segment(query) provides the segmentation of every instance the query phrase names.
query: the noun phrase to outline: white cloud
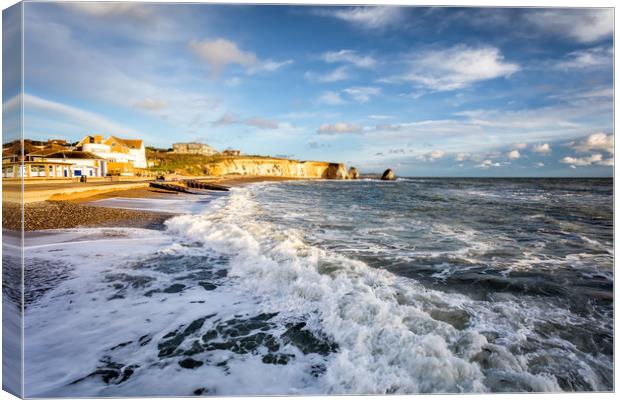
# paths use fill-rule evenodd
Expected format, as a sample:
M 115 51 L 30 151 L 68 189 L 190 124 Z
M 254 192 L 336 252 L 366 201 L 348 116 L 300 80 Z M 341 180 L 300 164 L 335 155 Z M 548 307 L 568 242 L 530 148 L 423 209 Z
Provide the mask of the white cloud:
M 360 133 L 362 129 L 359 125 L 340 122 L 333 124 L 322 124 L 316 133 L 323 134 L 332 134 L 355 133 Z
M 322 82 L 323 83 L 340 81 L 344 80 L 349 79 L 348 68 L 345 66 L 339 67 L 331 71 L 327 72 L 323 74 L 319 74 L 314 72 L 308 71 L 305 74 L 306 79 L 314 81 Z
M 227 79 L 223 82 L 228 86 L 231 87 L 235 87 L 239 86 L 242 82 L 241 78 L 237 77 L 232 77 Z
M 253 117 L 245 120 L 244 123 L 247 125 L 256 127 L 262 129 L 276 129 L 279 127 L 279 123 L 276 121 L 259 117 Z
M 477 168 L 481 168 L 486 169 L 492 167 L 501 167 L 501 164 L 497 162 L 493 162 L 493 161 L 489 159 L 485 159 L 481 164 L 476 165 Z
M 364 7 L 333 8 L 316 10 L 314 13 L 318 15 L 336 18 L 348 22 L 357 27 L 361 27 L 367 29 L 378 30 L 382 30 L 392 26 L 397 26 L 402 18 L 402 9 L 398 7 L 373 7 L 368 6 Z
M 380 89 L 376 87 L 351 87 L 343 90 L 343 91 L 353 99 L 358 102 L 362 103 L 366 103 L 370 101 L 370 97 L 380 94 Z
M 595 68 L 607 66 L 611 67 L 613 62 L 613 47 L 596 47 L 594 48 L 580 50 L 569 53 L 563 60 L 558 62 L 555 66 L 556 69 L 564 70 L 577 69 Z
M 212 124 L 215 125 L 228 125 L 236 123 L 240 120 L 238 118 L 235 114 L 231 113 L 226 113 L 223 115 L 217 120 Z
M 600 162 L 605 162 L 601 154 L 594 154 L 589 156 L 578 158 L 567 156 L 560 160 L 561 163 L 568 164 L 574 166 L 589 166 L 595 164 L 606 165 Z
M 512 147 L 513 149 L 522 150 L 527 148 L 527 143 L 516 143 L 512 145 Z
M 98 114 L 75 107 L 28 94 L 24 94 L 24 113 L 27 115 L 32 113 L 36 113 L 37 117 L 27 118 L 26 126 L 25 128 L 29 131 L 40 129 L 36 121 L 41 117 L 50 123 L 65 124 L 71 126 L 73 131 L 65 134 L 71 134 L 75 137 L 82 136 L 90 133 L 97 132 L 106 135 L 125 135 L 134 138 L 148 139 L 147 135 L 138 132 L 122 124 L 118 123 Z M 54 119 L 47 119 L 52 115 Z
M 427 154 L 427 158 L 432 161 L 439 159 L 445 156 L 445 151 L 441 150 L 434 150 Z
M 243 119 L 233 113 L 227 112 L 214 122 L 213 123 L 214 126 L 223 125 L 242 124 L 262 129 L 277 129 L 285 126 L 274 120 L 261 117 L 255 117 L 247 118 Z
M 189 46 L 192 51 L 201 58 L 205 60 L 210 67 L 213 76 L 219 76 L 222 70 L 229 65 L 239 65 L 245 68 L 248 74 L 271 73 L 279 70 L 284 67 L 292 64 L 293 60 L 278 61 L 272 60 L 259 60 L 257 56 L 252 52 L 241 50 L 235 42 L 225 39 L 220 38 L 212 40 L 206 39 L 202 41 L 193 40 L 189 42 Z
M 544 144 L 535 145 L 532 149 L 533 152 L 541 154 L 547 154 L 551 152 L 552 151 L 551 147 L 548 143 L 544 143 Z
M 455 161 L 460 162 L 467 160 L 471 155 L 468 153 L 457 153 L 455 157 Z
M 347 103 L 342 99 L 342 98 L 338 92 L 330 91 L 326 91 L 322 93 L 318 99 L 318 102 L 321 103 L 329 105 L 342 105 Z
M 193 40 L 189 42 L 189 46 L 192 51 L 207 62 L 211 68 L 211 72 L 214 76 L 218 76 L 222 69 L 229 65 L 240 65 L 247 68 L 254 66 L 258 63 L 258 59 L 254 53 L 241 50 L 234 42 L 220 38 L 213 40 L 206 39 L 202 41 Z
M 136 103 L 135 102 L 135 107 L 150 111 L 159 110 L 160 110 L 166 107 L 167 103 L 166 101 L 162 100 L 158 100 L 147 97 L 140 101 Z
M 599 8 L 585 9 L 576 9 L 538 10 L 529 12 L 524 18 L 535 27 L 543 31 L 555 34 L 561 37 L 568 37 L 582 43 L 587 43 L 597 41 L 612 36 L 614 27 L 614 12 L 613 8 Z
M 535 163 L 535 167 L 537 168 L 541 168 L 544 167 L 544 163 L 540 162 L 536 162 L 538 163 Z
M 327 52 L 322 55 L 323 60 L 328 63 L 335 63 L 342 62 L 349 63 L 356 66 L 360 68 L 372 68 L 376 65 L 377 61 L 373 58 L 369 56 L 362 56 L 358 55 L 354 50 L 344 50 Z
M 587 152 L 595 150 L 602 150 L 607 152 L 610 154 L 614 154 L 614 138 L 613 134 L 606 134 L 602 132 L 598 132 L 590 135 L 583 140 L 572 144 L 572 146 L 576 151 L 581 152 Z
M 89 15 L 100 17 L 117 17 L 121 16 L 128 17 L 144 20 L 151 18 L 153 14 L 153 9 L 147 4 L 142 3 L 120 2 L 68 2 L 66 3 L 58 3 L 63 6 Z
M 274 72 L 279 70 L 284 67 L 292 64 L 294 61 L 289 59 L 281 62 L 279 62 L 272 60 L 268 60 L 261 62 L 254 66 L 248 68 L 248 73 L 253 74 L 265 72 Z
M 507 153 L 507 155 L 508 159 L 512 160 L 519 159 L 521 155 L 520 154 L 518 150 L 513 150 Z
M 373 119 L 383 120 L 384 119 L 390 119 L 394 118 L 394 116 L 388 115 L 369 115 L 368 118 Z
M 481 47 L 475 48 L 462 45 L 458 45 L 447 49 L 427 51 L 414 56 L 411 61 L 411 69 L 402 79 L 407 80 L 437 91 L 445 91 L 463 88 L 476 82 L 503 77 L 507 77 L 519 70 L 518 64 L 505 62 L 500 50 L 494 47 Z

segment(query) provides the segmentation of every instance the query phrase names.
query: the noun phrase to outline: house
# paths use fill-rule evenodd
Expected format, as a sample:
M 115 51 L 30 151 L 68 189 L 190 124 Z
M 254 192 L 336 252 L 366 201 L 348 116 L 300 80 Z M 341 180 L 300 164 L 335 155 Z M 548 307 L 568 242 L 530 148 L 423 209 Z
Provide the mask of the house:
M 212 147 L 206 144 L 200 143 L 173 143 L 173 153 L 182 154 L 192 154 L 203 155 L 208 156 L 220 153 Z
M 94 136 L 86 136 L 77 144 L 76 149 L 83 152 L 91 153 L 105 160 L 107 167 L 107 173 L 111 175 L 133 175 L 137 173 L 136 169 L 143 169 L 147 168 L 146 154 L 143 140 L 123 139 L 113 136 L 104 139 L 102 136 L 96 135 Z
M 232 156 L 240 155 L 240 150 L 227 149 L 222 152 L 223 155 Z

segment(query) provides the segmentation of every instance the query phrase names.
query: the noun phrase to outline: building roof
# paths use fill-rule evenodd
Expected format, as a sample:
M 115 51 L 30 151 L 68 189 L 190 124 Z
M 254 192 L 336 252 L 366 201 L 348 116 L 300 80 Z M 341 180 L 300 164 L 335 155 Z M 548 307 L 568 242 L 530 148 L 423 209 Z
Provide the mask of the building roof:
M 90 152 L 76 151 L 58 151 L 46 155 L 41 157 L 50 158 L 75 159 L 98 159 L 102 160 L 103 158 L 96 155 Z M 29 154 L 30 156 L 35 154 Z
M 63 151 L 69 151 L 68 146 L 64 146 L 59 144 L 54 143 L 49 145 L 42 149 L 29 152 L 25 155 L 32 156 L 47 156 L 51 154 Z
M 139 139 L 124 139 L 113 136 L 111 136 L 105 141 L 107 142 L 111 141 L 115 141 L 123 144 L 127 146 L 132 149 L 139 149 L 142 147 L 143 141 Z

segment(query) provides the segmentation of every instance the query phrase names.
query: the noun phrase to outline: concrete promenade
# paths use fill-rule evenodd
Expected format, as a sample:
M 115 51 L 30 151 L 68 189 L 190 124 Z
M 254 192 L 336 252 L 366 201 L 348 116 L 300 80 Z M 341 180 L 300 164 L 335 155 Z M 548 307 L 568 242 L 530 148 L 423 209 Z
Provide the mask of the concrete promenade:
M 53 183 L 32 183 L 24 185 L 23 202 L 26 203 L 38 202 L 48 200 L 68 200 L 89 197 L 97 194 L 114 191 L 145 187 L 149 186 L 149 181 L 140 180 L 134 181 L 90 182 L 75 182 L 69 183 L 65 182 Z M 22 199 L 21 193 L 22 187 L 21 183 L 14 182 L 8 183 L 3 181 L 2 190 L 2 198 L 3 202 L 21 203 Z

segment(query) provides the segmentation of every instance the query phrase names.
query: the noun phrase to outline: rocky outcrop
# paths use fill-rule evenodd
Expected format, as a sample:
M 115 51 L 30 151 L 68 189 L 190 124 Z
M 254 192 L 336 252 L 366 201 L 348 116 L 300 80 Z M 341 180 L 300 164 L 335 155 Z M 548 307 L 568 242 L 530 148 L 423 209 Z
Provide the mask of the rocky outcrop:
M 359 179 L 359 174 L 358 170 L 354 167 L 350 167 L 347 175 L 348 179 Z
M 395 180 L 396 178 L 392 169 L 387 169 L 383 174 L 381 178 L 381 180 Z
M 315 161 L 300 161 L 267 157 L 256 157 L 249 156 L 245 157 L 237 157 L 214 160 L 201 165 L 205 175 L 217 176 L 232 175 L 267 176 L 297 178 L 346 179 L 347 173 L 344 164 Z
M 327 179 L 346 179 L 347 175 L 344 164 L 333 163 L 329 163 L 328 167 L 323 174 L 322 178 Z

